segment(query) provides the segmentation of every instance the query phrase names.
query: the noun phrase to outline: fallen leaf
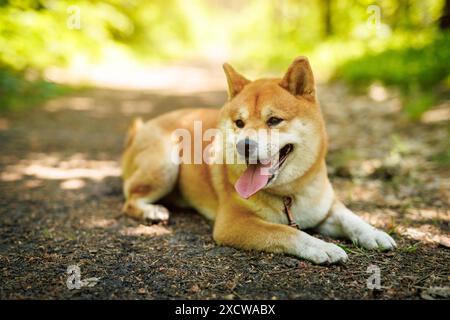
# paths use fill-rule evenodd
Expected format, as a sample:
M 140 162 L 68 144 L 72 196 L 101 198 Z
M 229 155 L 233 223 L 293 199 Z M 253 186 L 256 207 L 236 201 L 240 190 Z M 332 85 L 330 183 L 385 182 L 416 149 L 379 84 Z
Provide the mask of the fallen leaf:
M 436 298 L 449 298 L 450 296 L 450 286 L 446 286 L 448 287 L 431 287 L 422 291 L 420 295 L 424 299 L 429 300 L 433 300 Z
M 450 238 L 445 236 L 441 236 L 443 235 L 439 236 L 436 236 L 435 239 L 439 244 L 448 248 L 450 248 Z
M 93 287 L 99 283 L 100 278 L 92 277 L 93 278 L 89 278 L 82 280 L 82 287 Z
M 196 293 L 202 290 L 200 288 L 197 284 L 195 284 L 191 287 L 190 291 L 194 293 Z

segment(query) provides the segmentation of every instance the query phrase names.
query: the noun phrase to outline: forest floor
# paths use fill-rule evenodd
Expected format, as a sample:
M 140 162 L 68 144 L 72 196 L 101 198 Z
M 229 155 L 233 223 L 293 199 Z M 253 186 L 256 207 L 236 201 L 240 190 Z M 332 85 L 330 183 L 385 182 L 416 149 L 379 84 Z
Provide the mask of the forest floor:
M 399 99 L 375 88 L 371 95 L 350 93 L 343 84 L 320 85 L 318 92 L 326 120 L 330 143 L 328 162 L 331 181 L 342 200 L 353 210 L 374 225 L 390 233 L 398 243 L 397 251 L 384 253 L 364 250 L 344 241 L 325 239 L 342 245 L 348 251 L 349 261 L 344 265 L 320 266 L 285 255 L 243 251 L 219 246 L 213 242 L 211 225 L 194 211 L 172 208 L 170 224 L 147 226 L 121 215 L 122 196 L 119 163 L 125 132 L 133 117 L 141 116 L 147 119 L 173 109 L 191 107 L 220 107 L 227 97 L 224 91 L 199 92 L 194 94 L 177 94 L 127 90 L 93 89 L 51 100 L 39 107 L 0 114 L 0 299 L 179 299 L 392 299 L 449 298 L 450 274 L 449 270 L 450 172 L 447 159 L 450 133 L 449 123 L 430 120 L 412 122 L 401 115 Z M 79 266 L 84 286 L 70 291 L 67 285 L 69 266 Z M 377 266 L 380 270 L 381 288 L 373 291 L 367 283 Z

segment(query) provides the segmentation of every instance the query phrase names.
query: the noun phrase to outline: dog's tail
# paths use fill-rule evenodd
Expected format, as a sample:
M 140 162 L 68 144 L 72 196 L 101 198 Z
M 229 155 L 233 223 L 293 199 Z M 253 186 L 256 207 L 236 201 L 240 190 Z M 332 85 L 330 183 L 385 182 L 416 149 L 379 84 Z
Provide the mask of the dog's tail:
M 137 132 L 142 126 L 144 122 L 143 122 L 142 118 L 135 118 L 132 123 L 128 130 L 126 138 L 124 148 L 125 146 L 125 149 L 129 148 L 134 140 L 135 137 Z

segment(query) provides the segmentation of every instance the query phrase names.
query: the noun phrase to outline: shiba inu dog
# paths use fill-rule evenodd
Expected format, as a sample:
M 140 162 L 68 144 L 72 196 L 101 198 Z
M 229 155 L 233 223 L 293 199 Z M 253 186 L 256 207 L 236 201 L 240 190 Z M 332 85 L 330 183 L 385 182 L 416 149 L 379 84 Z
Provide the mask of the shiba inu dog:
M 154 203 L 177 189 L 187 203 L 208 219 L 214 221 L 213 238 L 219 244 L 245 249 L 284 253 L 306 259 L 318 264 L 338 263 L 347 261 L 347 253 L 337 245 L 320 240 L 301 230 L 310 229 L 328 236 L 346 238 L 368 249 L 390 250 L 396 246 L 394 240 L 384 232 L 376 229 L 346 208 L 337 198 L 328 179 L 325 158 L 327 150 L 327 140 L 324 122 L 317 99 L 313 73 L 306 57 L 299 57 L 291 64 L 283 78 L 251 81 L 237 72 L 228 64 L 223 65 L 228 83 L 229 100 L 220 110 L 204 109 L 184 109 L 165 114 L 144 123 L 139 120 L 135 121 L 129 131 L 122 163 L 125 196 L 124 213 L 137 219 L 166 220 L 169 216 L 168 209 Z M 216 130 L 222 139 L 200 137 L 200 143 L 180 150 L 180 141 L 174 138 L 174 132 L 181 130 L 191 136 L 198 136 L 196 125 L 200 122 L 203 131 Z M 174 155 L 181 157 L 189 153 L 202 154 L 212 142 L 215 152 L 211 152 L 213 161 L 204 161 L 189 163 L 174 161 Z M 277 132 L 277 144 L 268 139 L 257 139 L 257 132 Z M 232 152 L 239 161 L 224 161 L 224 155 Z

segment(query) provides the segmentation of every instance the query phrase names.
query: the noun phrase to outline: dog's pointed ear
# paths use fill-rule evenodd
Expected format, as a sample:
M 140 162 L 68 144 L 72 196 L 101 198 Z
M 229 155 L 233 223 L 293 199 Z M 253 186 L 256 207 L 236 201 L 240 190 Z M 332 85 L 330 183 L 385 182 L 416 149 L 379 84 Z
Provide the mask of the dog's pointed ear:
M 315 101 L 316 97 L 316 93 L 315 84 L 313 73 L 309 62 L 307 58 L 302 56 L 295 59 L 288 69 L 281 82 L 280 81 L 280 86 L 287 90 L 292 94 L 296 96 L 301 96 L 311 101 Z
M 222 65 L 227 79 L 228 87 L 228 92 L 229 100 L 230 100 L 240 92 L 250 81 L 240 74 L 233 69 L 233 67 L 227 63 L 226 63 Z

